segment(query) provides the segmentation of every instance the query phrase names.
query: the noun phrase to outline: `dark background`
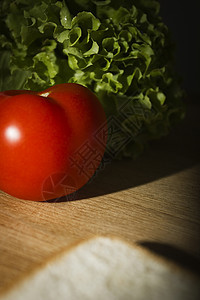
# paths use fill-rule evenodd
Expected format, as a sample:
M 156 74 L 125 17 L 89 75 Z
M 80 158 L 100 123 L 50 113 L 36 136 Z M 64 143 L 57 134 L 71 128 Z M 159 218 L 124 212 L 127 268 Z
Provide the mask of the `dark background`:
M 182 85 L 183 87 L 189 95 L 200 95 L 200 49 L 199 45 L 200 35 L 200 0 L 191 0 L 187 1 L 175 0 L 159 0 L 161 8 L 160 13 L 162 17 L 164 22 L 168 27 L 171 33 L 172 38 L 176 45 L 175 57 L 175 61 L 176 69 L 179 74 L 182 78 Z

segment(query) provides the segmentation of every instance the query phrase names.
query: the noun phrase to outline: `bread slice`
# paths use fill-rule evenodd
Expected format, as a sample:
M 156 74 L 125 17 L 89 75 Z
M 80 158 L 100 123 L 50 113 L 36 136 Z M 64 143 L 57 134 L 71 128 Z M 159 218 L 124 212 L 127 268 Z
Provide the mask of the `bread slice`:
M 65 250 L 53 257 L 40 267 L 0 295 L 0 300 L 69 300 L 108 300 L 127 300 L 131 299 L 142 300 L 184 300 L 188 299 L 195 300 L 200 299 L 200 286 L 198 283 L 199 278 L 194 277 L 168 262 L 150 253 L 146 250 L 138 246 L 133 246 L 120 239 L 112 237 L 96 237 L 79 244 L 69 250 Z

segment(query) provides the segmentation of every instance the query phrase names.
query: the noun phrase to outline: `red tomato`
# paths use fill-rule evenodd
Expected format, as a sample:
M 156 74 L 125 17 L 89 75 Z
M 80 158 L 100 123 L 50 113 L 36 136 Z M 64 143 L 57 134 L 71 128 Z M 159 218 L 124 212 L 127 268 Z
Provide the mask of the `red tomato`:
M 77 190 L 85 184 L 92 176 L 98 167 L 103 156 L 106 144 L 106 118 L 102 107 L 96 96 L 86 88 L 80 85 L 71 83 L 54 86 L 37 94 L 35 92 L 23 91 L 7 91 L 0 94 L 0 189 L 18 198 L 40 201 L 57 198 L 71 193 Z

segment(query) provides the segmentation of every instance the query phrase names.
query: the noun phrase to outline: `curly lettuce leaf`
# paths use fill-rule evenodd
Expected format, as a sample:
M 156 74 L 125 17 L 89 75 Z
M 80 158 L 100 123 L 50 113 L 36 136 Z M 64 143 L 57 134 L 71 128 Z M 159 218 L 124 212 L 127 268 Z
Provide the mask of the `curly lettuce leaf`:
M 173 67 L 173 46 L 168 31 L 159 14 L 159 1 L 131 0 L 76 0 L 72 1 L 44 0 L 3 0 L 0 4 L 0 90 L 21 89 L 42 90 L 57 83 L 74 82 L 84 85 L 96 93 L 105 109 L 110 127 L 115 134 L 113 138 L 109 138 L 108 151 L 112 157 L 130 156 L 135 157 L 141 152 L 149 140 L 155 139 L 167 134 L 173 125 L 184 117 L 184 111 L 182 100 L 183 94 Z

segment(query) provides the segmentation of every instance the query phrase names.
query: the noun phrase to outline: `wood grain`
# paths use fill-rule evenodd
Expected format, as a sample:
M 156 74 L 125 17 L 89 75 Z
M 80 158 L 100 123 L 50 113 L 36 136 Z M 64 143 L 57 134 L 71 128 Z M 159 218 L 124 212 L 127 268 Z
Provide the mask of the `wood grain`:
M 11 283 L 54 253 L 65 247 L 69 246 L 81 239 L 86 239 L 95 235 L 115 235 L 123 238 L 132 243 L 153 242 L 171 246 L 187 253 L 196 259 L 200 259 L 200 203 L 199 199 L 200 167 L 199 145 L 200 127 L 198 123 L 199 107 L 196 103 L 188 108 L 186 120 L 181 124 L 167 137 L 153 143 L 147 151 L 137 161 L 127 160 L 115 162 L 107 165 L 105 169 L 97 174 L 93 181 L 81 190 L 73 201 L 65 200 L 40 203 L 16 199 L 1 192 L 0 197 L 0 290 Z

